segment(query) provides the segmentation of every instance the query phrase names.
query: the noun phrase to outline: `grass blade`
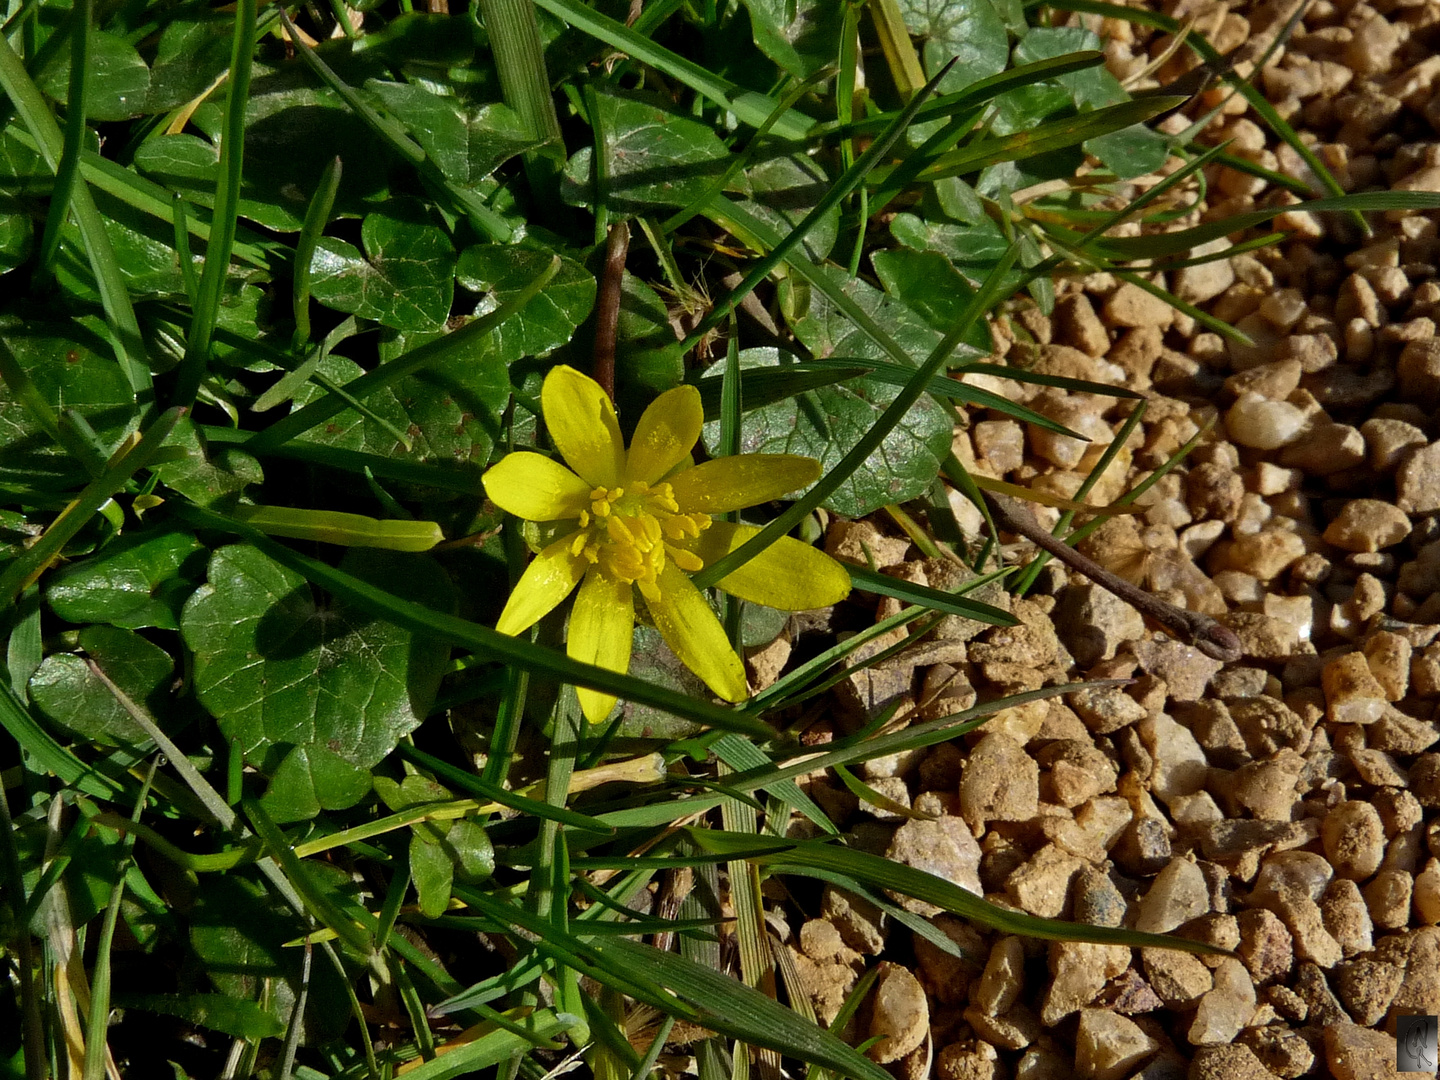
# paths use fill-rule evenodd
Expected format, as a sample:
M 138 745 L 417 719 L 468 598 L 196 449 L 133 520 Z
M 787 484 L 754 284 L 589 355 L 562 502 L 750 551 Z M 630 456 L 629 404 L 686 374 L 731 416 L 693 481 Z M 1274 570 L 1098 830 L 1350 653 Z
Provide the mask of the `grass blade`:
M 44 572 L 64 547 L 89 521 L 92 516 L 127 483 L 136 472 L 150 464 L 184 411 L 179 409 L 170 409 L 149 426 L 144 435 L 128 449 L 117 453 L 102 474 L 88 484 L 79 495 L 49 526 L 41 537 L 9 566 L 0 578 L 0 597 L 7 603 Z
M 117 359 L 133 391 L 142 403 L 148 405 L 152 395 L 152 382 L 147 351 L 132 304 L 102 217 L 88 188 L 82 183 L 73 188 L 71 203 L 91 267 L 95 275 L 102 305 L 114 337 Z M 48 166 L 58 172 L 63 151 L 63 136 L 43 96 L 26 71 L 24 65 L 8 41 L 0 42 L 0 86 L 10 98 Z
M 916 94 L 908 106 L 886 130 L 836 182 L 796 226 L 746 273 L 745 277 L 724 299 L 720 300 L 678 348 L 680 352 L 687 352 L 725 317 L 786 258 L 787 253 L 796 248 L 815 226 L 857 188 L 888 154 L 910 123 L 915 114 L 954 65 L 953 60 Z
M 293 303 L 295 327 L 294 341 L 297 349 L 308 342 L 310 335 L 309 305 L 313 257 L 317 243 L 329 221 L 342 173 L 341 159 L 337 155 L 325 168 L 315 192 L 308 206 L 302 228 L 296 242 L 293 275 Z
M 48 279 L 52 275 L 64 225 L 68 219 L 87 127 L 86 118 L 86 89 L 89 72 L 89 46 L 94 15 L 94 0 L 75 0 L 70 17 L 71 59 L 62 152 L 37 258 L 36 280 Z
M 213 333 L 230 267 L 231 253 L 235 238 L 242 173 L 246 112 L 256 40 L 257 0 L 237 0 L 231 58 L 229 87 L 211 229 L 184 355 L 179 370 L 173 403 L 187 408 L 193 404 L 208 367 Z
M 676 80 L 752 127 L 759 128 L 774 110 L 777 103 L 772 97 L 746 90 L 665 48 L 617 21 L 600 14 L 575 0 L 534 0 L 536 5 L 570 25 Z M 815 122 L 794 110 L 783 116 L 774 126 L 775 133 L 787 139 L 803 140 Z
M 1174 949 L 1204 955 L 1229 955 L 1228 951 L 1204 943 L 1125 929 L 1042 918 L 1002 908 L 935 875 L 877 856 L 825 842 L 774 840 L 772 853 L 751 857 L 765 865 L 782 866 L 793 872 L 813 868 L 841 873 L 881 888 L 898 891 L 933 904 L 980 925 L 1004 933 L 1043 939 Z M 691 827 L 684 830 L 698 848 L 718 854 L 742 849 L 753 851 L 761 837 Z
M 892 597 L 929 610 L 955 615 L 996 626 L 1017 626 L 1017 620 L 1007 612 L 988 604 L 964 599 L 943 591 L 909 582 L 863 567 L 847 564 L 846 568 L 856 588 L 884 596 Z
M 1279 206 L 1251 211 L 1176 232 L 1137 237 L 1102 238 L 1094 242 L 1094 251 L 1103 257 L 1119 259 L 1145 259 L 1185 252 L 1210 241 L 1266 223 L 1286 212 L 1376 212 L 1394 210 L 1432 210 L 1440 208 L 1440 193 L 1421 191 L 1381 191 L 1356 193 L 1332 198 L 1321 198 L 1286 206 Z

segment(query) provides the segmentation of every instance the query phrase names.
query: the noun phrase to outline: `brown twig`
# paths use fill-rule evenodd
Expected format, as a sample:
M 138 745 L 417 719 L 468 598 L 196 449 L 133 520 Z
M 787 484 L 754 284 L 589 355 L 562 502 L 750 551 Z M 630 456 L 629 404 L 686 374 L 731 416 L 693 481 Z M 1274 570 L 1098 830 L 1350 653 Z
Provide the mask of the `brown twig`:
M 1041 528 L 1026 508 L 986 492 L 982 492 L 996 524 L 1006 530 L 1025 537 L 1071 568 L 1099 584 L 1211 658 L 1224 662 L 1238 661 L 1243 654 L 1241 642 L 1234 632 L 1209 616 L 1177 607 L 1138 587 L 1101 566 Z
M 593 352 L 593 371 L 595 379 L 613 401 L 615 386 L 615 359 L 621 292 L 630 236 L 628 224 L 622 222 L 611 226 L 607 236 L 605 262 L 598 284 L 596 303 L 596 321 Z

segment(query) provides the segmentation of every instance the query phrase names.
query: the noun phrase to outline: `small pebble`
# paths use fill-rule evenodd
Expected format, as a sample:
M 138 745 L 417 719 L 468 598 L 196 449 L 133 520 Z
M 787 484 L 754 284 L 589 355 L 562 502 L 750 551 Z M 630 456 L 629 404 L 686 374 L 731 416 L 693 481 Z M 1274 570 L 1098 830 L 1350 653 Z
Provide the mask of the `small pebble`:
M 1384 829 L 1378 812 L 1368 801 L 1349 800 L 1331 809 L 1322 821 L 1321 836 L 1326 855 L 1338 876 L 1356 881 L 1365 881 L 1378 870 L 1384 856 L 1385 844 Z
M 1300 437 L 1309 420 L 1304 412 L 1285 401 L 1272 401 L 1252 392 L 1244 395 L 1225 413 L 1225 426 L 1230 438 L 1240 445 L 1265 450 L 1272 450 L 1290 445 Z
M 1411 524 L 1408 516 L 1393 504 L 1373 499 L 1357 499 L 1349 501 L 1322 534 L 1326 542 L 1349 552 L 1375 552 L 1399 543 L 1411 533 Z

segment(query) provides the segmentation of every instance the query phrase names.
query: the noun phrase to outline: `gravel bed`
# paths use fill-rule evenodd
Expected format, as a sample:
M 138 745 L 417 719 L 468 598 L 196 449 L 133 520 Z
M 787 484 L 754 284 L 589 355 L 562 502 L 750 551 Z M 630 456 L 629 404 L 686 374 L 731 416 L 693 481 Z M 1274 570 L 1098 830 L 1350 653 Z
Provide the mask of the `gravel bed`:
M 1175 603 L 1219 617 L 1240 636 L 1246 656 L 1224 665 L 1150 627 L 1129 604 L 1055 566 L 1011 610 L 1021 625 L 998 630 L 953 617 L 891 664 L 853 673 L 808 738 L 819 744 L 895 703 L 907 721 L 946 715 L 977 701 L 1090 677 L 1133 681 L 1006 709 L 964 743 L 869 763 L 862 778 L 890 800 L 930 816 L 912 819 L 860 802 L 832 776 L 814 774 L 805 786 L 859 846 L 937 873 L 993 900 L 1038 915 L 1181 935 L 1234 948 L 1237 959 L 1001 937 L 909 900 L 961 947 L 963 961 L 933 946 L 863 902 L 828 887 L 813 918 L 781 928 L 795 969 L 827 1023 L 863 971 L 881 962 L 879 986 L 851 1034 L 887 1036 L 869 1052 L 902 1077 L 943 1079 L 1373 1077 L 1394 1075 L 1396 1017 L 1440 1013 L 1440 393 L 1440 244 L 1435 213 L 1374 214 L 1368 238 L 1345 217 L 1291 212 L 1278 219 L 1284 243 L 1170 275 L 1169 289 L 1255 340 L 1242 348 L 1110 274 L 1062 282 L 1052 316 L 1021 306 L 994 325 L 1010 364 L 1127 387 L 1145 395 L 1147 414 L 1087 501 L 1111 502 L 1213 422 L 1198 450 L 1142 498 L 1143 514 L 1110 519 L 1080 550 Z M 1440 2 L 1343 3 L 1317 0 L 1257 81 L 1347 190 L 1440 190 Z M 976 380 L 1092 438 L 1088 445 L 976 410 L 954 448 L 974 472 L 1056 495 L 1072 496 L 1135 403 L 1008 382 Z M 1310 181 L 1304 160 L 1260 126 L 1243 99 L 1213 90 L 1167 123 L 1182 127 L 1219 104 L 1206 136 L 1265 168 Z M 865 521 L 830 527 L 830 553 L 943 589 L 962 579 L 956 563 L 922 557 L 899 532 Z M 1293 7 L 1180 1 L 1163 9 L 1252 58 L 1273 40 Z M 1296 200 L 1291 193 L 1233 168 L 1213 167 L 1206 202 L 1172 229 Z M 1117 77 L 1136 76 L 1171 43 L 1129 23 L 1091 18 Z M 755 683 L 773 681 L 792 648 L 787 637 L 750 657 Z M 1188 63 L 1181 49 L 1148 82 L 1178 78 Z M 898 610 L 893 600 L 856 596 L 881 618 Z M 979 534 L 980 515 L 956 498 L 961 525 Z

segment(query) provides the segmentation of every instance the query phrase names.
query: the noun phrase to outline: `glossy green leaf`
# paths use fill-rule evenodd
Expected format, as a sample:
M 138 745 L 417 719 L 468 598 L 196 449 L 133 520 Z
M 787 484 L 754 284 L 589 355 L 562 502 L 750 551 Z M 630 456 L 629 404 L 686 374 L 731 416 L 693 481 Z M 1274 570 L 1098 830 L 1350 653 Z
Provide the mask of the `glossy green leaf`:
M 350 408 L 300 436 L 299 441 L 405 460 L 443 462 L 450 466 L 484 465 L 501 433 L 498 420 L 508 400 L 509 386 L 504 367 L 472 354 L 447 359 L 366 397 L 367 417 Z M 363 374 L 353 361 L 331 354 L 317 370 L 342 386 Z M 297 409 L 319 398 L 324 391 L 310 383 L 294 395 Z M 412 447 L 407 452 L 392 433 L 395 429 L 406 432 Z
M 832 266 L 819 269 L 832 291 L 837 292 L 887 332 L 912 364 L 921 361 L 940 340 L 943 334 L 932 320 L 941 316 L 946 308 L 944 297 L 915 283 L 916 273 L 903 272 L 911 255 L 907 252 L 886 253 L 876 266 L 877 273 L 883 265 L 904 288 L 922 294 L 929 307 L 928 318 L 892 292 L 881 292 L 860 278 L 851 278 Z M 875 358 L 891 359 L 890 354 L 857 326 L 848 312 L 819 290 L 813 291 L 808 310 L 793 322 L 792 329 L 805 346 L 818 357 Z M 981 329 L 972 329 L 966 342 L 957 347 L 950 362 L 951 366 L 989 354 L 988 335 Z M 950 285 L 960 291 L 964 300 L 973 296 L 973 290 L 952 271 L 948 278 Z
M 844 20 L 844 5 L 828 0 L 742 0 L 750 15 L 755 42 L 762 52 L 784 70 L 799 78 L 806 78 L 827 64 L 834 62 L 839 52 L 839 36 Z
M 320 238 L 312 263 L 312 297 L 329 308 L 375 320 L 394 329 L 416 331 L 441 329 L 450 313 L 456 255 L 447 235 L 418 207 L 392 203 L 386 210 L 368 214 L 361 227 L 363 253 L 346 242 L 326 237 Z
M 596 107 L 601 125 L 608 134 L 609 172 L 606 189 L 606 203 L 612 211 L 629 214 L 641 213 L 658 206 L 684 207 L 708 191 L 710 183 L 725 170 L 729 154 L 712 127 L 671 110 L 657 99 L 613 92 L 596 93 Z M 578 203 L 593 203 L 593 153 L 588 147 L 575 154 L 566 166 L 567 198 Z M 744 181 L 737 177 L 736 190 L 744 190 Z
M 1171 141 L 1141 123 L 1085 141 L 1084 148 L 1123 179 L 1144 175 L 1159 168 L 1168 156 Z M 1015 63 L 1035 63 L 1079 52 L 1100 49 L 1101 41 L 1093 32 L 1077 27 L 1038 27 L 1029 31 L 1014 49 Z M 1101 108 L 1127 100 L 1128 96 L 1113 75 L 1102 66 L 1056 76 L 1052 83 L 1067 92 L 1080 110 Z M 1054 109 L 1016 118 L 1020 121 L 1011 125 L 1010 131 L 1022 130 L 1023 123 L 1041 118 Z M 996 127 L 996 133 L 1007 133 Z
M 309 86 L 303 68 L 266 73 L 257 66 L 247 107 L 244 171 L 238 204 L 240 216 L 279 232 L 299 231 L 310 199 L 327 165 L 338 155 L 344 163 L 345 179 L 337 199 L 337 214 L 356 215 L 387 201 L 386 171 L 391 160 L 365 127 L 331 90 Z M 159 134 L 143 142 L 135 152 L 135 164 L 142 173 L 199 206 L 212 207 L 218 178 L 218 136 L 209 123 L 202 124 L 208 103 L 197 112 L 196 126 L 205 134 Z M 228 65 L 232 22 L 227 16 L 223 38 L 223 51 Z
M 913 35 L 924 39 L 923 57 L 926 74 L 932 76 L 954 56 L 958 62 L 941 85 L 942 93 L 959 90 L 983 78 L 1000 73 L 1007 66 L 1009 43 L 1004 23 L 990 0 L 897 0 L 908 28 Z
M 1014 48 L 1013 58 L 1016 65 L 1034 63 L 1084 51 L 1101 50 L 1102 42 L 1092 31 L 1078 27 L 1037 27 L 1028 31 Z M 1065 89 L 1079 108 L 1099 108 L 1125 100 L 1127 95 L 1116 78 L 1102 65 L 1056 76 L 1051 82 Z
M 976 291 L 945 257 L 936 253 L 898 249 L 872 253 L 871 263 L 887 293 L 901 302 L 941 334 L 954 324 Z M 975 323 L 964 343 L 980 354 L 989 354 L 994 349 L 987 325 L 982 321 Z
M 206 90 L 229 65 L 234 22 L 232 13 L 221 9 L 191 9 L 176 12 L 160 33 L 151 65 L 146 112 L 159 113 L 182 106 Z
M 56 412 L 63 408 L 76 410 L 98 434 L 102 451 L 108 455 L 117 448 L 122 437 L 133 429 L 136 418 L 132 391 L 109 346 L 99 335 L 77 321 L 67 324 L 28 321 L 0 326 L 0 337 L 12 352 L 19 368 L 27 375 L 40 397 Z M 66 487 L 84 475 L 77 462 L 45 436 L 44 428 L 7 386 L 0 385 L 0 482 L 19 486 Z
M 747 413 L 741 437 L 742 453 L 790 453 L 814 457 L 829 471 L 856 444 L 898 393 L 895 386 L 861 378 L 808 391 L 796 397 Z M 953 424 L 948 414 L 926 396 L 913 407 L 894 433 L 823 505 L 846 516 L 861 517 L 888 503 L 902 502 L 919 496 L 938 473 L 941 461 L 949 451 Z M 780 367 L 781 358 L 775 349 L 752 349 L 741 352 L 742 369 Z M 711 422 L 703 429 L 706 446 L 713 454 L 719 434 L 718 422 Z
M 589 316 L 596 294 L 595 278 L 582 264 L 562 256 L 559 270 L 547 286 L 522 309 L 494 330 L 477 350 L 493 363 L 506 364 L 525 357 L 541 357 L 571 340 L 577 327 Z M 475 311 L 476 316 L 488 313 L 519 293 L 552 262 L 552 252 L 525 248 L 488 244 L 468 247 L 460 255 L 455 272 L 458 283 L 469 291 L 488 294 Z
M 60 568 L 46 580 L 45 599 L 56 616 L 73 623 L 105 622 L 128 630 L 149 627 L 178 630 L 180 609 L 201 578 L 204 570 L 203 548 L 191 533 L 165 525 L 159 528 L 126 533 L 90 558 Z
M 1170 156 L 1173 140 L 1142 124 L 1136 124 L 1126 128 L 1087 140 L 1083 145 L 1084 149 L 1095 156 L 1121 179 L 1132 179 L 1157 171 Z
M 306 746 L 298 746 L 288 752 L 274 771 L 261 804 L 272 819 L 279 824 L 311 820 L 322 811 L 347 809 L 365 798 L 371 791 L 371 774 L 323 745 L 314 744 Z
M 683 358 L 675 349 L 675 334 L 666 300 L 649 284 L 627 271 L 622 278 L 620 307 L 616 338 L 616 393 L 622 415 L 639 416 L 645 406 L 661 393 L 679 384 L 684 374 Z M 570 361 L 573 367 L 577 361 L 583 370 L 588 358 L 589 345 L 581 337 L 574 342 L 578 356 Z
M 283 746 L 323 746 L 362 768 L 376 763 L 425 718 L 446 664 L 446 649 L 386 622 L 374 620 L 342 602 L 319 602 L 305 580 L 248 545 L 234 545 L 217 550 L 210 562 L 207 581 L 186 604 L 180 625 L 193 654 L 196 695 L 217 719 L 223 732 L 255 763 L 274 769 Z M 438 610 L 449 605 L 448 587 L 435 565 L 422 557 L 407 557 L 353 548 L 345 558 L 344 567 L 364 580 L 384 582 L 404 581 L 407 593 L 428 598 Z
M 0 195 L 0 275 L 23 264 L 30 256 L 34 248 L 34 228 L 30 215 L 17 207 L 12 199 L 7 196 Z
M 279 1037 L 286 1028 L 278 1018 L 262 1009 L 256 1002 L 232 999 L 221 994 L 193 993 L 182 995 L 136 994 L 116 993 L 112 1002 L 118 1007 L 178 1018 L 188 1023 L 242 1039 L 256 1040 Z
M 32 700 L 47 716 L 83 738 L 108 745 L 149 743 L 149 738 L 79 654 L 57 653 L 47 656 L 30 680 L 29 689 Z M 97 624 L 86 628 L 79 636 L 79 647 L 133 702 L 155 713 L 165 706 L 174 663 L 168 653 L 134 632 Z
M 512 109 L 499 102 L 471 110 L 453 97 L 444 97 L 416 84 L 369 80 L 364 87 L 378 99 L 385 109 L 403 124 L 446 178 L 462 186 L 474 187 L 507 160 L 539 145 L 539 141 L 531 138 Z
M 85 93 L 86 115 L 91 121 L 118 121 L 139 115 L 146 110 L 150 84 L 150 69 L 135 48 L 120 36 L 92 28 L 89 46 L 89 65 Z M 67 99 L 70 66 L 67 49 L 65 55 L 49 66 L 37 83 L 44 92 L 63 105 Z
M 752 191 L 751 198 L 741 201 L 741 205 L 783 235 L 792 231 L 819 202 L 831 185 L 831 180 L 812 159 L 799 155 L 768 158 L 745 171 Z M 818 220 L 807 233 L 801 244 L 811 259 L 822 262 L 830 253 L 839 233 L 840 207 L 836 206 Z
M 495 859 L 493 846 L 483 825 L 476 820 L 465 818 L 450 823 L 439 844 L 455 865 L 457 878 L 471 883 L 486 880 L 494 873 Z
M 422 835 L 421 829 L 417 828 L 411 835 L 409 846 L 409 862 L 412 880 L 417 892 L 421 914 L 433 919 L 444 913 L 449 903 L 454 875 L 454 864 L 438 843 L 428 842 Z
M 182 450 L 184 455 L 155 465 L 152 470 L 169 489 L 201 505 L 207 506 L 231 500 L 247 487 L 262 482 L 264 473 L 256 459 L 237 446 L 211 446 L 188 417 L 180 421 L 165 444 L 167 450 Z

